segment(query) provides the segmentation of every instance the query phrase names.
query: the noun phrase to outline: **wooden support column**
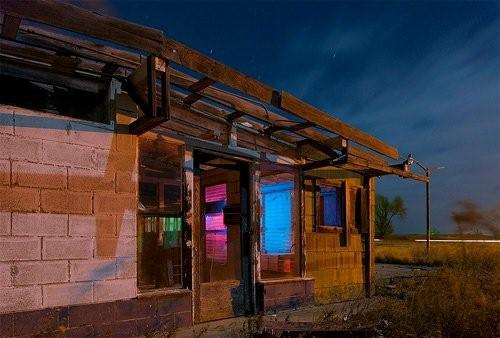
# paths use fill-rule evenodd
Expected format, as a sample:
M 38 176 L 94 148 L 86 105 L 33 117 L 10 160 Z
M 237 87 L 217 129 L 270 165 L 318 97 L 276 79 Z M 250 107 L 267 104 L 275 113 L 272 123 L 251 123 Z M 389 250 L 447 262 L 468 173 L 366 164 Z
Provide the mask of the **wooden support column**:
M 185 146 L 184 151 L 183 176 L 183 264 L 183 286 L 192 290 L 192 310 L 193 322 L 199 322 L 200 304 L 200 297 L 199 292 L 200 288 L 199 261 L 199 250 L 198 252 L 200 234 L 199 219 L 199 175 L 197 175 L 194 162 L 193 151 L 191 147 Z
M 299 229 L 299 238 L 300 262 L 300 276 L 305 278 L 306 274 L 306 255 L 305 222 L 305 195 L 304 174 L 303 169 L 299 168 L 296 175 L 297 181 L 298 199 L 299 199 L 298 203 L 299 207 L 298 213 Z
M 365 193 L 361 195 L 365 198 L 362 204 L 367 209 L 365 213 L 365 218 L 363 227 L 365 239 L 364 243 L 365 247 L 365 260 L 364 264 L 365 272 L 366 297 L 371 297 L 374 291 L 373 284 L 375 261 L 374 249 L 375 229 L 375 178 L 371 177 L 365 177 L 363 184 Z
M 255 162 L 250 165 L 249 175 L 250 177 L 249 181 L 250 189 L 249 193 L 250 201 L 250 213 L 251 227 L 250 231 L 251 235 L 251 247 L 252 255 L 253 279 L 252 283 L 254 288 L 257 282 L 261 281 L 260 256 L 260 198 L 260 183 L 261 175 L 259 163 Z M 254 300 L 254 309 L 257 313 L 256 304 Z M 255 291 L 253 295 L 256 295 Z

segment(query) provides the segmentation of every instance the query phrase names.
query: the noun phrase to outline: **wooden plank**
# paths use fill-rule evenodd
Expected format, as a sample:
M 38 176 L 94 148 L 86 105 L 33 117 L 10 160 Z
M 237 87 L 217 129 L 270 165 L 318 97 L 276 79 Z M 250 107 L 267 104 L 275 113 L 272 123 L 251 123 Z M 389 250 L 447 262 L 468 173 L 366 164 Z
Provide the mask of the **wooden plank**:
M 116 43 L 125 46 L 158 54 L 162 51 L 163 43 L 163 33 L 158 30 L 145 27 L 115 18 L 87 11 L 66 3 L 46 0 L 0 0 L 0 10 L 8 14 L 52 26 Z
M 108 75 L 112 75 L 115 73 L 119 66 L 117 63 L 111 62 L 110 63 L 106 63 L 101 70 L 101 72 Z
M 226 118 L 228 121 L 229 122 L 235 121 L 235 120 L 244 116 L 245 116 L 245 113 L 241 111 L 236 111 L 227 115 Z
M 346 124 L 334 117 L 323 112 L 285 92 L 279 93 L 272 88 L 244 75 L 173 40 L 166 38 L 166 43 L 163 56 L 190 69 L 194 70 L 217 81 L 261 100 L 266 103 L 273 105 L 294 115 L 321 126 L 335 133 L 387 156 L 397 159 L 399 155 L 397 150 L 372 136 L 350 126 Z
M 19 17 L 9 15 L 5 15 L 4 20 L 2 26 L 1 35 L 3 38 L 16 40 L 15 39 L 21 22 L 21 18 Z
M 382 165 L 389 165 L 388 161 L 384 158 L 375 155 L 362 150 L 349 144 L 347 147 L 347 153 L 354 156 L 381 164 Z
M 87 73 L 91 73 L 101 77 L 102 66 L 92 62 L 85 61 L 77 57 L 62 55 L 58 55 L 40 48 L 28 47 L 22 44 L 13 41 L 1 40 L 0 43 L 0 49 L 3 54 L 20 58 L 26 61 L 35 61 L 38 63 L 43 63 L 51 66 L 55 71 L 62 71 L 69 74 L 79 70 Z
M 322 126 L 331 131 L 354 141 L 389 157 L 397 158 L 398 154 L 396 149 L 365 133 L 360 131 L 284 92 L 280 94 L 271 87 L 266 85 L 185 46 L 173 40 L 164 37 L 161 31 L 144 27 L 114 18 L 86 11 L 65 3 L 53 2 L 46 0 L 26 0 L 21 2 L 13 0 L 0 0 L 1 8 L 3 12 L 31 20 L 109 41 L 129 47 L 156 53 L 160 53 L 166 58 L 198 72 L 203 75 L 208 77 L 291 113 L 306 120 Z
M 151 117 L 143 116 L 138 119 L 132 122 L 129 126 L 129 132 L 132 134 L 136 135 L 140 135 L 154 128 L 167 120 L 163 117 Z
M 236 111 L 233 115 L 229 115 L 228 118 L 230 120 L 242 117 L 244 115 L 248 115 L 271 123 L 277 126 L 289 126 L 292 121 L 272 111 L 264 109 L 262 106 L 256 104 L 242 99 L 213 87 L 208 87 L 200 93 L 219 103 L 231 106 Z M 311 128 L 309 129 L 298 130 L 294 132 L 299 135 L 325 144 L 331 148 L 336 148 L 340 147 L 339 142 L 344 142 L 342 137 L 332 137 L 325 135 Z M 191 85 L 197 80 L 176 70 L 172 69 L 171 76 L 172 83 L 187 89 Z M 316 160 L 319 155 L 315 150 L 304 153 L 304 156 L 310 155 L 314 155 Z M 285 135 L 276 133 L 275 136 L 287 140 L 290 135 Z M 356 150 L 356 146 L 349 145 L 350 148 Z M 357 154 L 361 154 L 359 151 Z
M 184 99 L 184 103 L 190 105 L 197 101 L 201 99 L 203 97 L 198 92 L 208 87 L 214 83 L 215 81 L 207 77 L 205 77 L 200 80 L 199 81 L 194 83 L 188 88 L 192 93 Z
M 371 169 L 377 171 L 382 175 L 387 174 L 394 174 L 401 177 L 408 178 L 423 182 L 428 182 L 429 178 L 423 175 L 407 171 L 402 170 L 391 166 L 386 165 L 382 165 L 378 163 L 372 162 L 368 160 L 357 158 L 359 157 L 348 156 L 347 160 L 347 164 L 350 164 L 358 167 L 362 169 Z
M 364 146 L 377 152 L 395 159 L 399 159 L 399 154 L 396 148 L 387 145 L 378 139 L 351 126 L 330 115 L 329 115 L 285 92 L 281 92 L 279 107 L 291 113 L 304 118 L 309 121 L 313 122 L 337 134 Z
M 202 54 L 172 39 L 165 37 L 165 44 L 161 55 L 165 58 L 197 72 L 216 81 L 221 83 L 269 103 L 273 101 L 273 97 L 278 94 L 271 87 L 266 85 L 217 61 Z
M 215 83 L 215 81 L 207 77 L 205 77 L 192 84 L 189 88 L 190 91 L 194 93 L 198 92 L 206 88 Z
M 49 66 L 29 63 L 21 60 L 14 60 L 6 57 L 0 56 L 0 73 L 10 76 L 17 77 L 33 81 L 81 90 L 96 93 L 105 89 L 104 83 L 98 78 L 87 76 L 80 74 L 69 73 L 63 69 L 59 69 Z
M 228 116 L 229 120 L 239 118 L 245 115 L 251 116 L 275 125 L 289 125 L 292 121 L 272 111 L 266 110 L 262 106 L 242 99 L 213 87 L 210 87 L 200 92 L 205 96 L 217 102 L 228 106 L 236 110 L 236 114 Z M 197 80 L 172 68 L 171 78 L 173 83 L 186 89 Z M 312 129 L 304 129 L 306 130 L 297 131 L 296 133 L 302 136 L 312 138 L 319 140 L 330 138 Z M 288 139 L 290 135 L 285 135 L 279 134 L 279 138 Z
M 141 55 L 98 44 L 94 42 L 81 39 L 50 31 L 45 30 L 41 28 L 28 25 L 21 25 L 16 40 L 25 44 L 32 46 L 39 47 L 64 54 L 70 54 L 82 57 L 99 62 L 116 62 L 122 67 L 135 68 L 141 63 Z
M 297 123 L 293 125 L 289 126 L 281 126 L 273 125 L 265 129 L 264 132 L 266 134 L 271 134 L 277 131 L 282 130 L 286 130 L 291 132 L 298 131 L 315 126 L 315 124 L 311 122 L 306 122 L 302 123 Z

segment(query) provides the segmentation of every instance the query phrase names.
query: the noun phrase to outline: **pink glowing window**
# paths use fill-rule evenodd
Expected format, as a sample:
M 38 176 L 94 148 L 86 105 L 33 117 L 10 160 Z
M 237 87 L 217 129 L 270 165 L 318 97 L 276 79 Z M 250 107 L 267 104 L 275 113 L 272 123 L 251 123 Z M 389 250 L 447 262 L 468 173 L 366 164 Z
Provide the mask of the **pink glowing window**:
M 212 186 L 205 187 L 205 237 L 206 257 L 207 261 L 220 264 L 226 264 L 227 260 L 227 228 L 224 222 L 224 212 L 223 210 L 227 202 L 227 188 L 225 183 Z

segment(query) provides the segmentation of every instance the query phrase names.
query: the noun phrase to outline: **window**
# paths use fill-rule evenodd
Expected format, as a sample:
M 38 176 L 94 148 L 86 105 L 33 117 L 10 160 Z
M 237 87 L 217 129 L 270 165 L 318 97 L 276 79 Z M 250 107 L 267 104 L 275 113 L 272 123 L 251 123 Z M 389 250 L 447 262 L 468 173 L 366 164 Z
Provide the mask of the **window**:
M 182 287 L 182 221 L 181 198 L 181 150 L 179 146 L 160 139 L 156 139 L 146 135 L 139 138 L 139 149 L 140 153 L 139 166 L 139 204 L 138 239 L 138 286 L 140 290 L 144 290 L 171 287 Z
M 46 112 L 73 117 L 90 121 L 108 124 L 111 122 L 108 100 L 108 83 L 94 81 L 93 84 L 83 88 L 70 87 L 71 81 L 67 85 L 44 82 L 33 81 L 27 78 L 13 77 L 6 75 L 0 74 L 0 103 Z M 76 79 L 73 84 L 79 83 Z
M 205 187 L 205 242 L 206 258 L 209 263 L 226 264 L 227 262 L 227 228 L 224 222 L 224 208 L 227 202 L 227 187 L 225 183 L 216 185 Z
M 350 190 L 350 220 L 349 224 L 360 231 L 362 222 L 362 197 L 361 199 L 362 189 L 360 188 L 355 188 Z
M 181 263 L 180 258 L 181 250 L 182 228 L 182 222 L 181 217 L 142 216 L 139 224 L 140 232 L 138 240 L 138 246 L 140 266 L 139 273 L 139 286 L 142 290 L 165 287 L 181 286 Z
M 261 271 L 261 278 L 265 279 L 276 278 L 290 277 L 299 275 L 300 249 L 298 245 L 300 236 L 299 229 L 297 190 L 297 185 L 294 183 L 297 176 L 295 171 L 288 167 L 272 164 L 261 164 L 261 171 L 260 199 L 261 207 L 260 212 L 261 222 L 261 257 L 260 261 Z
M 339 186 L 334 184 L 319 182 L 313 180 L 314 202 L 314 213 L 315 230 L 319 232 L 341 232 L 341 235 L 339 236 L 340 246 L 348 246 L 348 232 L 346 226 L 346 216 L 345 214 L 346 202 L 345 186 Z
M 287 254 L 292 253 L 292 246 L 293 242 L 292 233 L 292 208 L 293 182 L 282 182 L 265 185 L 261 187 L 262 201 L 262 220 L 263 228 L 262 243 L 261 247 L 263 252 L 267 254 Z
M 316 226 L 328 226 L 341 227 L 343 226 L 342 197 L 342 192 L 341 188 L 332 186 L 327 186 L 321 185 L 317 187 L 316 196 Z

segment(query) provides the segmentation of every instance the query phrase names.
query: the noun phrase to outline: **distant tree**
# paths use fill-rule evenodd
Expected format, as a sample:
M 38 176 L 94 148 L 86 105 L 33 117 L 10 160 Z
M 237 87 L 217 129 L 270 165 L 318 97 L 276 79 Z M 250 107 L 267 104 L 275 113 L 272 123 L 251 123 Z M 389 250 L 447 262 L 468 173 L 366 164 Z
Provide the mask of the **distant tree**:
M 407 210 L 403 200 L 400 196 L 396 196 L 391 202 L 386 196 L 376 194 L 376 211 L 375 228 L 376 235 L 383 238 L 388 235 L 392 234 L 394 231 L 394 226 L 392 222 L 394 218 L 398 218 L 403 219 L 406 217 Z
M 441 234 L 439 230 L 436 228 L 432 227 L 431 230 L 431 238 L 435 238 Z
M 496 238 L 500 237 L 500 203 L 490 209 L 480 207 L 478 204 L 470 200 L 463 200 L 458 203 L 458 209 L 452 212 L 451 216 L 456 225 L 458 233 L 469 233 L 480 234 L 484 231 L 491 234 Z

